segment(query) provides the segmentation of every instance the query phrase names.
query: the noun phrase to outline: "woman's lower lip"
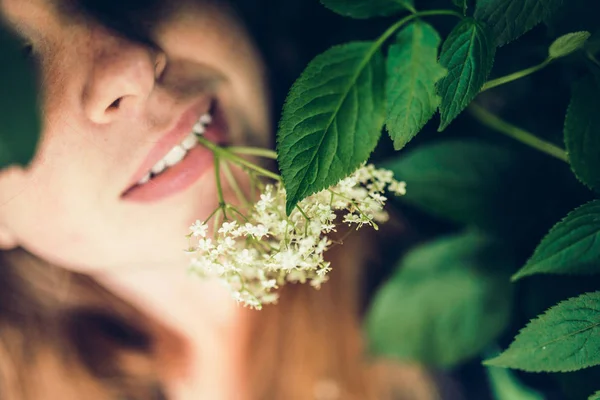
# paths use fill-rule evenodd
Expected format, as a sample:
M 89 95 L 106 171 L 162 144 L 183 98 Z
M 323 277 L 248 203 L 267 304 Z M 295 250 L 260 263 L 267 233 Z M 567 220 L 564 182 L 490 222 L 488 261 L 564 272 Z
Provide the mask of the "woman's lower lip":
M 169 168 L 146 183 L 142 185 L 135 186 L 122 195 L 122 199 L 129 201 L 148 203 L 158 201 L 182 191 L 188 188 L 209 170 L 214 164 L 214 156 L 212 152 L 204 147 L 198 145 L 189 151 L 181 162 L 174 166 Z

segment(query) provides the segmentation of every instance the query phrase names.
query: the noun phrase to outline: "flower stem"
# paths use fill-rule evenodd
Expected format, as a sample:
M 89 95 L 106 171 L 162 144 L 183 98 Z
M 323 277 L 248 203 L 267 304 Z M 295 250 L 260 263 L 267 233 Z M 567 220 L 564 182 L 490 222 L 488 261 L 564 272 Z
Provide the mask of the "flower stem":
M 469 107 L 470 113 L 480 122 L 484 125 L 492 129 L 502 133 L 525 144 L 560 160 L 568 163 L 568 158 L 565 151 L 552 143 L 545 141 L 528 132 L 505 121 L 496 116 L 477 104 L 473 103 Z
M 488 81 L 482 88 L 480 91 L 480 93 L 487 90 L 522 78 L 534 73 L 544 68 L 550 64 L 555 59 L 549 58 L 541 63 L 532 67 L 519 71 L 510 74 L 505 76 Z
M 587 57 L 596 67 L 600 67 L 600 62 L 591 52 L 587 52 Z
M 227 204 L 226 208 L 232 211 L 241 217 L 243 221 L 248 222 L 249 222 L 248 218 L 239 210 L 235 207 L 230 204 Z
M 406 2 L 401 2 L 401 3 L 407 10 L 413 14 L 417 13 L 418 12 L 410 3 Z
M 226 207 L 226 203 L 224 198 L 221 180 L 220 173 L 220 160 L 219 156 L 215 154 L 214 160 L 215 176 L 216 183 L 218 195 L 219 205 L 223 212 L 224 219 L 227 220 Z
M 345 196 L 330 189 L 327 189 L 330 193 L 341 198 L 346 200 L 349 201 L 362 216 L 366 216 L 366 212 L 365 214 L 356 203 L 349 197 Z M 374 226 L 376 225 L 373 222 Z
M 304 211 L 299 205 L 296 205 L 296 207 L 306 220 L 308 222 L 310 222 L 310 219 Z
M 308 234 L 309 222 L 310 224 L 311 220 L 301 207 L 298 204 L 294 207 L 296 207 L 305 219 L 305 236 L 309 235 Z
M 246 168 L 254 171 L 259 174 L 278 181 L 282 181 L 280 176 L 245 159 L 233 153 L 226 148 L 221 147 L 203 137 L 198 137 L 198 142 L 205 147 L 211 151 L 212 151 L 216 158 L 220 157 L 231 162 L 236 165 L 246 167 Z
M 270 159 L 275 160 L 277 159 L 277 153 L 274 151 L 266 149 L 250 147 L 243 147 L 233 146 L 226 148 L 231 152 L 238 155 L 248 155 L 261 157 Z
M 246 206 L 251 205 L 248 199 L 241 189 L 230 168 L 229 167 L 226 161 L 222 166 L 223 172 L 227 180 L 229 185 L 235 193 L 239 201 Z

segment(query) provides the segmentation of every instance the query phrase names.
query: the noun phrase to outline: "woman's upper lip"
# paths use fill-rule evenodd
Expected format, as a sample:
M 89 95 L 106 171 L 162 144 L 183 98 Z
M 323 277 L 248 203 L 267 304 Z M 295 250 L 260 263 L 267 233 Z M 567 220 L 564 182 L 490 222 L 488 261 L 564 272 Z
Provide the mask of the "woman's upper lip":
M 175 121 L 173 126 L 165 133 L 158 140 L 134 174 L 132 176 L 122 193 L 124 193 L 139 182 L 150 170 L 153 166 L 165 156 L 172 148 L 178 144 L 191 132 L 194 125 L 199 119 L 203 115 L 210 111 L 211 103 L 211 99 L 204 99 L 190 107 Z

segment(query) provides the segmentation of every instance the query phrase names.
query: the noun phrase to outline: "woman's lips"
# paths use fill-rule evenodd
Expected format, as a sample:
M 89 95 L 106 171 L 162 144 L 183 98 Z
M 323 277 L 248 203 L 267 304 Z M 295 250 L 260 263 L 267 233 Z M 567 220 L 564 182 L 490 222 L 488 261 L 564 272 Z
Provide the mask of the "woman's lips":
M 201 146 L 197 146 L 190 149 L 182 161 L 174 166 L 169 168 L 143 185 L 136 185 L 126 192 L 122 197 L 124 200 L 140 202 L 154 202 L 184 190 L 190 186 L 210 169 L 214 162 L 214 157 L 211 151 Z
M 207 99 L 191 107 L 184 112 L 176 123 L 175 126 L 160 138 L 136 171 L 131 178 L 125 191 L 127 191 L 137 184 L 144 175 L 176 145 L 180 143 L 184 139 L 187 134 L 191 132 L 194 125 L 203 114 L 209 111 L 211 102 Z
M 171 148 L 181 142 L 184 137 L 191 132 L 194 125 L 207 109 L 200 113 L 198 106 L 189 110 L 184 114 L 175 128 L 164 136 L 150 152 L 146 159 L 133 177 L 133 182 L 130 188 L 123 193 L 122 199 L 129 201 L 142 202 L 154 202 L 184 190 L 190 186 L 209 170 L 214 163 L 214 156 L 211 151 L 199 145 L 189 150 L 182 161 L 173 166 L 169 167 L 146 183 L 141 185 L 135 183 L 150 170 L 154 164 L 168 153 Z M 223 114 L 214 101 L 210 110 L 213 120 L 207 127 L 203 136 L 212 141 L 219 144 L 225 144 L 227 135 L 227 127 Z

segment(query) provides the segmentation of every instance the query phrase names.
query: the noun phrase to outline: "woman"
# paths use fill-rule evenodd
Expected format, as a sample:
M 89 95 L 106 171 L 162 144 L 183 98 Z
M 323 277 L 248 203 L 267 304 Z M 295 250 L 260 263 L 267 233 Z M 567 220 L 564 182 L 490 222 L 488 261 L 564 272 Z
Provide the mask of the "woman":
M 0 0 L 4 21 L 27 41 L 40 68 L 43 87 L 44 132 L 34 160 L 28 168 L 11 167 L 0 172 L 0 245 L 3 250 L 0 271 L 0 399 L 344 399 L 433 398 L 428 381 L 417 368 L 395 373 L 391 367 L 379 368 L 365 358 L 359 327 L 358 265 L 366 263 L 366 254 L 350 252 L 352 245 L 337 248 L 330 256 L 337 271 L 321 291 L 295 285 L 285 290 L 279 305 L 255 313 L 237 306 L 217 282 L 200 282 L 183 274 L 188 261 L 181 249 L 191 221 L 204 218 L 217 206 L 214 175 L 205 150 L 186 140 L 197 122 L 202 120 L 208 139 L 223 143 L 268 146 L 273 137 L 265 68 L 252 41 L 233 12 L 218 1 L 131 1 L 115 16 L 105 2 L 29 0 Z M 392 374 L 398 390 L 389 385 Z

